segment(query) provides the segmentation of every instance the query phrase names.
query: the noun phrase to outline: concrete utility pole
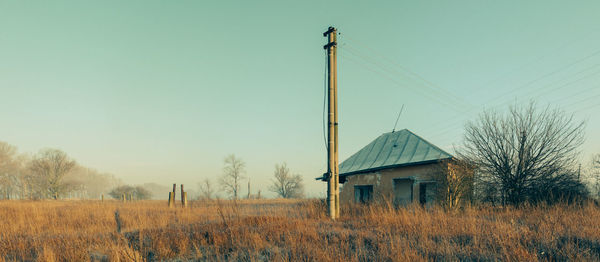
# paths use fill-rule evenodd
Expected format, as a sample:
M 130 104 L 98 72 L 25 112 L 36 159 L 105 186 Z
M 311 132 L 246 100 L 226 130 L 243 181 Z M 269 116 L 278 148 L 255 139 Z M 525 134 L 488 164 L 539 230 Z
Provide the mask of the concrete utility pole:
M 338 158 L 338 125 L 337 102 L 337 44 L 336 39 L 337 30 L 333 27 L 329 27 L 327 31 L 323 35 L 324 37 L 328 37 L 328 42 L 323 48 L 327 50 L 328 62 L 328 135 L 327 139 L 328 143 L 328 169 L 327 173 L 328 191 L 327 199 L 329 215 L 331 219 L 335 219 L 339 217 L 340 210 L 339 201 L 339 181 Z

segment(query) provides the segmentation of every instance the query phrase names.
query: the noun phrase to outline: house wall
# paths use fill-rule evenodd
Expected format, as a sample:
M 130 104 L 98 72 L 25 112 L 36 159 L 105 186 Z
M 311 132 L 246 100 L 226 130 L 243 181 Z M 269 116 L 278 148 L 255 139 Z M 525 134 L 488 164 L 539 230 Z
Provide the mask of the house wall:
M 348 176 L 346 177 L 346 181 L 343 185 L 340 192 L 340 200 L 341 204 L 353 203 L 355 200 L 354 190 L 355 186 L 366 185 L 373 185 L 373 199 L 378 200 L 385 199 L 394 200 L 394 179 L 403 178 L 410 178 L 414 179 L 413 182 L 412 203 L 419 203 L 419 184 L 422 182 L 433 181 L 436 170 L 439 170 L 439 163 L 434 163 L 431 164 L 403 167 L 381 170 L 375 172 Z

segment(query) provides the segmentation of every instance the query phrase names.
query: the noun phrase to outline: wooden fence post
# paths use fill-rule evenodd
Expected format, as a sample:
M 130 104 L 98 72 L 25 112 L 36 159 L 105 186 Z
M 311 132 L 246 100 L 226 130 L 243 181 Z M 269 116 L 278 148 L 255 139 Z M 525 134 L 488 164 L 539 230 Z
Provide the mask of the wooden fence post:
M 169 192 L 168 207 L 173 207 L 174 201 L 174 194 L 173 192 Z
M 184 191 L 184 186 L 185 185 L 181 184 L 181 199 L 182 207 L 187 207 L 187 192 Z

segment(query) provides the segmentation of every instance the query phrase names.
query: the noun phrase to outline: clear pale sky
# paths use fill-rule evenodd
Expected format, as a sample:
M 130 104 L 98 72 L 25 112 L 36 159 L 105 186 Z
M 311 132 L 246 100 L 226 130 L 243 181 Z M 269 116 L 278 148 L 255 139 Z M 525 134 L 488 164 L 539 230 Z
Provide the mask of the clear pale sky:
M 148 1 L 0 1 L 0 139 L 18 147 L 20 152 L 33 153 L 47 147 L 62 149 L 83 165 L 114 174 L 128 183 L 156 182 L 161 184 L 184 183 L 193 186 L 205 177 L 215 180 L 222 172 L 223 158 L 232 152 L 245 161 L 253 190 L 260 189 L 265 194 L 276 163 L 286 162 L 293 172 L 303 175 L 310 196 L 324 196 L 325 184 L 313 180 L 325 171 L 326 164 L 322 122 L 325 55 L 323 33 L 331 24 L 339 29 L 339 81 L 340 159 L 344 160 L 381 134 L 391 131 L 402 103 L 405 107 L 397 129 L 407 128 L 450 152 L 461 142 L 463 124 L 487 108 L 506 110 L 508 104 L 536 100 L 539 104 L 557 106 L 587 122 L 584 158 L 600 151 L 600 1 Z

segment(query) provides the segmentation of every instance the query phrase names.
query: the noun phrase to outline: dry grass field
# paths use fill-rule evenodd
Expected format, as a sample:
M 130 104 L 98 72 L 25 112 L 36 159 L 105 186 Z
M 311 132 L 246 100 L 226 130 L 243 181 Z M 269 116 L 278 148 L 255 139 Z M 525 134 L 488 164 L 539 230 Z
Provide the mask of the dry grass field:
M 168 208 L 165 201 L 143 201 L 130 203 L 90 201 L 0 201 L 0 261 L 230 261 L 420 261 L 424 260 L 531 261 L 600 260 L 600 208 L 593 204 L 580 207 L 557 206 L 547 207 L 529 207 L 520 209 L 470 208 L 455 212 L 448 212 L 438 209 L 429 210 L 413 207 L 398 210 L 384 206 L 357 206 L 345 209 L 340 220 L 333 223 L 325 217 L 325 208 L 319 200 L 245 200 L 235 202 L 231 201 L 193 202 L 189 208 Z

